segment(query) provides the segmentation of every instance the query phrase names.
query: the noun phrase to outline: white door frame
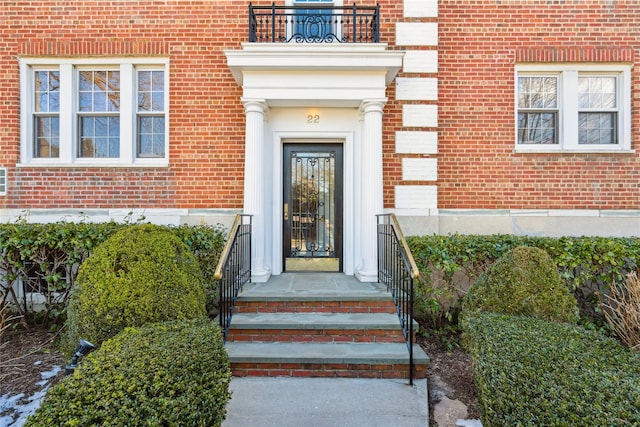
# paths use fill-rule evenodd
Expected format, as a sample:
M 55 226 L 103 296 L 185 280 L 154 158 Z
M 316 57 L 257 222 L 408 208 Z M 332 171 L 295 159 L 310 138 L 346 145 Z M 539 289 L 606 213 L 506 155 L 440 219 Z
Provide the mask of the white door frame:
M 273 274 L 281 274 L 283 270 L 282 259 L 283 244 L 282 240 L 283 230 L 282 226 L 283 204 L 283 146 L 285 142 L 308 143 L 342 143 L 344 160 L 343 167 L 343 272 L 352 276 L 354 272 L 354 207 L 355 190 L 354 185 L 354 137 L 356 129 L 353 131 L 325 132 L 285 132 L 275 131 L 269 142 L 273 160 L 267 167 L 272 169 L 267 171 L 273 178 L 271 185 L 272 202 L 271 223 L 272 234 L 271 263 Z M 353 125 L 358 127 L 358 122 Z

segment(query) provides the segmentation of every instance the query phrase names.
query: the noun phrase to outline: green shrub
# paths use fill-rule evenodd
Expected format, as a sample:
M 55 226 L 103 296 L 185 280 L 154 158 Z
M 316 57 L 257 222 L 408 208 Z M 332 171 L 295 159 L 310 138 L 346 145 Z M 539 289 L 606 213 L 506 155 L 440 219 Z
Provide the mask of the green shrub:
M 640 426 L 640 355 L 632 353 L 616 340 L 571 324 L 553 322 L 527 317 L 501 315 L 496 313 L 477 312 L 464 318 L 462 324 L 465 334 L 465 344 L 474 360 L 474 376 L 483 426 L 495 427 L 532 426 L 562 426 L 581 427 L 604 426 Z
M 186 244 L 198 260 L 203 275 L 206 291 L 206 303 L 207 311 L 212 318 L 217 314 L 217 307 L 219 303 L 218 282 L 214 277 L 215 269 L 225 244 L 227 233 L 223 226 L 219 224 L 215 226 L 205 225 L 183 225 L 170 228 L 172 232 Z
M 600 309 L 598 294 L 607 292 L 611 283 L 621 283 L 627 274 L 638 269 L 640 261 L 640 238 L 584 237 L 547 237 L 500 235 L 451 235 L 408 236 L 407 241 L 421 273 L 421 280 L 416 282 L 416 309 L 421 322 L 429 327 L 451 324 L 457 324 L 455 316 L 460 306 L 460 301 L 472 284 L 488 266 L 508 251 L 518 246 L 530 246 L 544 249 L 554 261 L 567 288 L 573 291 L 580 307 L 581 321 L 590 326 L 606 327 L 606 322 Z
M 564 284 L 551 258 L 544 250 L 537 248 L 520 246 L 506 253 L 485 271 L 472 286 L 463 303 L 463 311 L 478 310 L 537 317 L 542 319 L 575 323 L 578 319 L 578 311 L 576 301 L 574 297 Z
M 166 228 L 149 224 L 130 226 L 116 233 L 99 246 L 80 267 L 75 288 L 69 303 L 65 347 L 67 351 L 73 351 L 80 337 L 97 345 L 129 326 L 137 326 L 165 320 L 205 317 L 205 294 L 202 276 L 197 260 L 184 243 Z
M 63 426 L 220 426 L 226 415 L 226 404 L 230 398 L 229 385 L 231 376 L 228 357 L 223 345 L 220 329 L 209 320 L 197 319 L 153 324 L 137 328 L 128 328 L 112 339 L 103 343 L 102 347 L 82 360 L 74 373 L 50 389 L 42 405 L 36 413 L 27 420 L 26 426 L 36 427 Z
M 114 222 L 92 224 L 83 222 L 75 223 L 62 222 L 43 224 L 30 224 L 21 219 L 14 223 L 0 224 L 0 300 L 10 303 L 17 313 L 27 323 L 39 323 L 43 325 L 63 320 L 69 296 L 74 285 L 78 266 L 87 258 L 94 248 L 123 226 Z M 16 291 L 14 285 L 19 279 L 27 288 L 39 292 L 41 304 L 32 304 L 27 300 L 23 300 Z

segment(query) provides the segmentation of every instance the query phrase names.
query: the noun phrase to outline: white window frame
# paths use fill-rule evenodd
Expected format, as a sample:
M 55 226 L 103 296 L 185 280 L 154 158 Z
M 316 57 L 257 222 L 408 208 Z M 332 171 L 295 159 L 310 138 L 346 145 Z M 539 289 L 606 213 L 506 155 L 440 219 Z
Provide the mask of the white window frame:
M 20 165 L 50 167 L 59 166 L 108 167 L 165 167 L 169 165 L 169 83 L 169 58 L 145 57 L 101 57 L 99 58 L 21 58 L 19 62 L 20 70 L 21 120 L 21 150 Z M 78 69 L 114 69 L 120 71 L 120 156 L 116 158 L 82 158 L 78 156 Z M 165 152 L 163 157 L 137 157 L 137 70 L 164 70 L 164 82 Z M 60 135 L 59 158 L 35 158 L 33 152 L 34 74 L 35 70 L 60 70 Z
M 4 196 L 7 195 L 7 168 L 3 167 L 0 167 L 0 196 Z
M 514 76 L 514 117 L 515 121 L 514 132 L 515 152 L 543 152 L 547 153 L 558 152 L 615 152 L 633 152 L 631 145 L 631 66 L 623 64 L 528 64 L 516 66 Z M 555 74 L 558 78 L 557 96 L 558 100 L 558 127 L 557 132 L 558 144 L 518 144 L 518 77 L 527 76 L 548 76 Z M 616 95 L 618 104 L 617 117 L 617 144 L 579 144 L 578 107 L 578 77 L 583 75 L 598 76 L 616 76 Z

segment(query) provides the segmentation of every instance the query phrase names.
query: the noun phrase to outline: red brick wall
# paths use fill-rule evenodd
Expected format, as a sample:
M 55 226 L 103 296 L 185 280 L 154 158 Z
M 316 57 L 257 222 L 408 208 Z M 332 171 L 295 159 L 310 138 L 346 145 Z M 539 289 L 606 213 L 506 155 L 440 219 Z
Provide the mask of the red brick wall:
M 4 3 L 0 11 L 0 156 L 0 165 L 9 167 L 9 190 L 7 196 L 0 196 L 0 208 L 241 208 L 243 203 L 244 132 L 244 113 L 240 99 L 242 91 L 230 74 L 223 49 L 241 49 L 240 43 L 247 41 L 248 1 L 89 1 L 81 0 L 36 2 L 25 0 Z M 19 161 L 19 79 L 18 58 L 22 56 L 92 56 L 153 55 L 168 56 L 170 61 L 170 167 L 164 168 L 14 167 Z M 389 0 L 380 2 L 383 15 L 381 30 L 383 42 L 393 43 L 396 21 L 402 14 L 402 2 Z M 385 150 L 393 166 L 394 132 L 401 118 L 400 107 L 391 101 L 385 135 Z M 391 167 L 399 178 L 401 170 Z
M 244 151 L 244 112 L 240 101 L 241 89 L 232 78 L 222 50 L 238 49 L 247 36 L 248 1 L 33 1 L 3 2 L 0 13 L 0 165 L 9 167 L 9 196 L 0 197 L 0 208 L 99 208 L 138 208 L 235 208 L 242 207 Z M 67 167 L 56 168 L 14 167 L 19 161 L 19 76 L 18 59 L 20 55 L 50 56 L 120 55 L 168 55 L 170 62 L 170 168 L 101 168 Z
M 4 2 L 0 11 L 0 166 L 9 167 L 9 195 L 0 197 L 0 208 L 119 208 L 238 208 L 242 207 L 244 150 L 244 115 L 240 98 L 242 93 L 227 68 L 223 49 L 238 49 L 247 38 L 247 1 L 31 1 Z M 517 57 L 523 61 L 533 48 L 541 49 L 540 58 L 563 49 L 588 49 L 633 48 L 640 45 L 640 31 L 634 19 L 640 12 L 640 4 L 635 1 L 570 0 L 553 2 L 509 0 L 460 1 L 440 0 L 439 8 L 440 69 L 439 74 L 439 208 L 592 208 L 619 209 L 640 207 L 640 160 L 636 154 L 513 154 L 513 68 Z M 163 55 L 170 59 L 170 166 L 166 168 L 100 168 L 68 167 L 54 168 L 14 167 L 19 161 L 19 76 L 17 59 L 21 55 Z M 394 101 L 394 83 L 387 90 L 389 101 L 385 110 L 383 145 L 385 206 L 394 207 L 393 186 L 403 184 L 434 184 L 430 182 L 402 182 L 401 158 L 415 156 L 395 154 L 395 131 L 420 129 L 402 128 L 401 103 Z M 382 12 L 381 39 L 393 48 L 397 20 L 416 22 L 416 18 L 402 18 L 402 1 L 386 0 L 380 2 Z M 638 138 L 638 117 L 633 115 L 634 149 Z M 640 89 L 639 73 L 633 70 L 634 89 Z M 408 77 L 434 77 L 428 74 L 399 74 Z M 640 98 L 634 94 L 632 109 L 636 111 Z
M 514 154 L 514 67 L 516 61 L 529 62 L 633 61 L 632 78 L 632 149 L 639 150 L 640 119 L 637 113 L 640 103 L 640 72 L 637 65 L 640 42 L 640 3 L 636 0 L 576 0 L 554 1 L 512 0 L 481 0 L 477 1 L 439 0 L 439 208 L 483 208 L 640 209 L 640 158 L 638 154 Z

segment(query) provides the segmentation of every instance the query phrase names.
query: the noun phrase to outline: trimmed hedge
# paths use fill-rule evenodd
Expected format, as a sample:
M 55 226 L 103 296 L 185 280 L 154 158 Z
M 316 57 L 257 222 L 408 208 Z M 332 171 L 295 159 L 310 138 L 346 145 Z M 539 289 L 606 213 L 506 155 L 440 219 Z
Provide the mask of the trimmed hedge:
M 99 245 L 119 230 L 134 225 L 130 222 L 118 223 L 112 221 L 104 223 L 72 222 L 60 222 L 44 224 L 28 223 L 22 219 L 13 223 L 0 223 L 0 300 L 10 303 L 24 319 L 31 321 L 33 317 L 32 308 L 17 296 L 12 285 L 19 279 L 31 289 L 39 289 L 42 283 L 47 283 L 40 291 L 46 304 L 45 311 L 38 316 L 44 324 L 57 319 L 64 311 L 75 282 L 79 267 Z M 216 265 L 225 242 L 226 232 L 221 225 L 182 225 L 167 227 L 186 244 L 198 260 L 207 288 L 207 310 L 215 314 L 217 286 L 213 276 Z
M 463 302 L 463 313 L 475 310 L 489 311 L 505 314 L 530 316 L 548 320 L 573 323 L 578 322 L 578 308 L 575 298 L 563 282 L 557 269 L 550 257 L 544 250 L 533 247 L 520 246 L 509 251 L 483 272 L 470 289 Z
M 559 238 L 509 235 L 444 235 L 408 236 L 407 241 L 421 273 L 421 277 L 416 283 L 416 315 L 430 327 L 440 327 L 444 324 L 455 324 L 462 299 L 470 285 L 494 262 L 507 252 L 518 246 L 529 246 L 543 249 L 550 255 L 567 287 L 573 292 L 579 305 L 582 321 L 599 326 L 607 325 L 600 309 L 598 293 L 607 291 L 611 283 L 622 283 L 627 274 L 640 268 L 640 238 L 564 237 Z
M 588 427 L 599 426 L 640 426 L 640 354 L 634 354 L 615 340 L 570 324 L 551 322 L 528 317 L 511 316 L 485 312 L 477 312 L 463 318 L 462 324 L 465 335 L 464 343 L 474 360 L 474 375 L 483 425 L 495 427 L 554 426 Z
M 229 385 L 231 377 L 228 357 L 224 348 L 220 329 L 209 320 L 200 319 L 152 324 L 139 328 L 128 328 L 112 339 L 105 342 L 100 349 L 83 359 L 73 374 L 51 388 L 38 411 L 27 420 L 26 427 L 72 426 L 121 426 L 125 427 L 150 426 L 220 426 L 226 416 L 226 404 L 230 398 Z
M 65 346 L 69 352 L 73 351 L 79 339 L 83 338 L 97 345 L 114 336 L 126 327 L 169 320 L 205 317 L 205 291 L 201 272 L 197 260 L 182 241 L 165 227 L 148 224 L 141 224 L 122 229 L 101 244 L 81 266 L 77 278 L 77 283 L 69 302 Z

